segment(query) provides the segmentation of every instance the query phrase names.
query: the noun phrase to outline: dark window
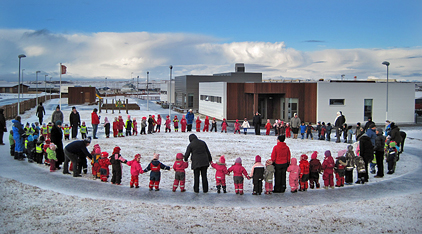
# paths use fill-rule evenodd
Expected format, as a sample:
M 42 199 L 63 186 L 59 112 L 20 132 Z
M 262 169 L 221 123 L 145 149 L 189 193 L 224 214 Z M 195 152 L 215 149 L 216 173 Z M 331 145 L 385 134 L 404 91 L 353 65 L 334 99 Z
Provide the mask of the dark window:
M 364 99 L 364 121 L 367 121 L 370 116 L 371 118 L 372 114 L 372 109 L 373 99 Z
M 345 99 L 330 99 L 330 103 L 328 104 L 333 105 L 344 105 L 345 101 Z

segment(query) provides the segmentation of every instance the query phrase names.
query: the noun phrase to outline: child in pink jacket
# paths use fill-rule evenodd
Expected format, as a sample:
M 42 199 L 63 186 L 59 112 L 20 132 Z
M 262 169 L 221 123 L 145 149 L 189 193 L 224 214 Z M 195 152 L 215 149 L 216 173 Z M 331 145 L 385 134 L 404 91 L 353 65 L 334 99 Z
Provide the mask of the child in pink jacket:
M 228 171 L 229 173 L 233 171 L 233 175 L 235 190 L 236 194 L 244 195 L 243 188 L 243 182 L 244 180 L 243 175 L 249 180 L 250 178 L 247 173 L 246 169 L 242 166 L 242 161 L 240 157 L 235 160 L 235 164 L 228 169 Z
M 166 134 L 168 132 L 166 131 L 171 132 L 171 122 L 170 117 L 171 116 L 167 115 L 165 123 L 165 130 Z
M 139 188 L 139 174 L 143 174 L 144 172 L 140 164 L 141 155 L 140 154 L 136 154 L 133 160 L 127 162 L 127 165 L 131 167 L 131 172 L 130 170 L 131 175 L 130 188 L 133 188 L 135 184 L 135 188 Z
M 229 174 L 225 162 L 225 158 L 223 154 L 219 159 L 219 162 L 215 163 L 211 162 L 211 165 L 216 171 L 215 177 L 216 181 L 217 193 L 220 193 L 221 187 L 223 188 L 223 192 L 226 193 L 226 186 L 225 175 Z
M 333 176 L 335 164 L 333 157 L 331 156 L 331 152 L 328 150 L 324 153 L 325 157 L 325 158 L 322 164 L 323 176 L 324 184 L 324 188 L 327 189 L 329 185 L 333 190 L 334 188 L 334 176 Z
M 176 158 L 176 160 L 173 166 L 173 168 L 175 172 L 175 178 L 172 192 L 176 192 L 176 190 L 180 182 L 180 186 L 181 192 L 185 192 L 185 170 L 188 166 L 188 162 L 184 162 L 183 160 L 183 156 L 185 156 L 181 153 L 177 153 Z
M 299 180 L 300 168 L 297 164 L 297 159 L 295 158 L 291 158 L 290 166 L 287 168 L 287 172 L 289 172 L 289 184 L 291 188 L 291 192 L 294 193 L 296 193 L 298 189 L 299 185 Z

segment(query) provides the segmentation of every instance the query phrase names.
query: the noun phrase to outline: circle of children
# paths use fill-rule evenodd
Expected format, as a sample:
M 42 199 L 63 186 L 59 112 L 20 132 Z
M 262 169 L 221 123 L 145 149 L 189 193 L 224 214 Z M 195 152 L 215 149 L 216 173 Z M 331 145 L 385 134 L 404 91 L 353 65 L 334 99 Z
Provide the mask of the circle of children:
M 377 178 L 384 176 L 383 163 L 385 159 L 388 164 L 388 174 L 394 173 L 396 163 L 399 159 L 399 155 L 403 150 L 405 136 L 393 122 L 386 122 L 385 132 L 382 128 L 377 128 L 370 118 L 363 128 L 358 122 L 355 132 L 345 124 L 340 128 L 338 134 L 344 133 L 344 143 L 353 143 L 352 135 L 356 135 L 356 143 L 338 152 L 338 156 L 335 161 L 328 149 L 324 154 L 325 158 L 322 163 L 317 158 L 317 151 L 313 152 L 309 162 L 306 154 L 300 156 L 299 166 L 296 158 L 291 158 L 289 150 L 288 162 L 289 182 L 292 194 L 298 191 L 306 191 L 308 187 L 308 180 L 311 189 L 320 188 L 319 175 L 323 174 L 324 188 L 334 188 L 334 173 L 336 178 L 336 187 L 353 184 L 353 169 L 356 168 L 357 174 L 357 179 L 356 183 L 363 184 L 368 181 L 368 163 L 370 163 L 370 172 L 375 175 L 375 167 L 378 167 Z M 111 155 L 106 152 L 101 152 L 100 146 L 96 143 L 91 153 L 92 172 L 94 179 L 99 178 L 106 183 L 109 177 L 109 166 L 112 166 L 111 184 L 121 185 L 122 175 L 122 162 L 131 167 L 131 175 L 130 188 L 139 188 L 138 178 L 140 174 L 150 171 L 150 178 L 149 189 L 159 191 L 160 169 L 170 170 L 170 166 L 165 165 L 159 161 L 159 154 L 154 154 L 153 159 L 144 170 L 140 164 L 141 155 L 137 153 L 132 161 L 128 161 L 121 156 L 119 147 L 115 147 Z M 222 188 L 226 194 L 225 176 L 233 172 L 234 176 L 236 194 L 243 194 L 243 175 L 248 179 L 253 179 L 253 195 L 260 195 L 262 191 L 262 182 L 265 182 L 265 194 L 271 194 L 273 190 L 273 178 L 275 171 L 275 158 L 268 159 L 263 166 L 260 155 L 256 156 L 251 174 L 248 174 L 242 164 L 241 158 L 237 158 L 234 165 L 227 168 L 224 155 L 219 157 L 219 162 L 209 164 L 216 170 L 215 177 L 217 190 L 219 194 Z M 42 165 L 44 157 L 44 164 L 50 166 L 50 171 L 55 171 L 56 147 L 50 140 L 52 123 L 44 124 L 40 127 L 37 123 L 31 124 L 27 123 L 24 129 L 24 134 L 19 134 L 18 119 L 14 124 L 9 137 L 11 147 L 10 152 L 15 159 L 23 160 L 21 156 L 16 158 L 15 149 L 15 144 L 19 139 L 19 135 L 25 136 L 25 152 L 29 162 L 36 162 Z M 126 136 L 137 135 L 137 124 L 136 119 L 129 116 L 125 122 L 121 116 L 114 118 L 113 127 L 113 137 L 124 137 L 123 132 L 124 126 L 126 129 Z M 175 179 L 172 189 L 174 193 L 180 185 L 181 192 L 185 192 L 185 170 L 188 166 L 188 162 L 183 161 L 184 154 L 178 153 L 172 168 L 175 172 Z M 319 140 L 330 140 L 331 130 L 331 125 L 318 122 L 316 129 L 310 123 L 306 126 L 303 121 L 300 127 L 303 139 L 306 132 L 313 140 L 312 133 L 313 129 L 317 131 Z M 142 117 L 140 134 L 149 134 L 160 132 L 162 121 L 160 114 L 155 121 L 155 116 L 151 115 L 147 118 Z M 274 128 L 276 136 L 283 136 L 283 140 L 291 137 L 289 123 L 277 120 L 273 125 L 268 119 L 265 128 L 267 136 L 270 132 L 270 128 Z M 191 110 L 180 119 L 181 127 L 181 132 L 192 131 L 191 126 L 194 119 L 194 115 Z M 167 115 L 165 122 L 165 132 L 171 132 L 171 122 L 173 122 L 174 132 L 178 131 L 179 121 L 176 115 L 172 121 Z M 69 170 L 76 170 L 87 172 L 87 164 L 85 156 L 79 158 L 79 165 L 71 165 Z M 237 119 L 234 125 L 234 133 L 240 133 L 240 127 L 244 128 L 245 135 L 250 126 L 246 118 L 241 126 Z M 88 132 L 84 121 L 79 129 L 84 140 Z M 66 124 L 62 128 L 65 138 L 69 141 L 70 127 Z M 109 139 L 110 129 L 110 124 L 105 117 L 104 125 L 106 136 Z M 208 116 L 205 118 L 203 131 L 208 131 L 210 123 Z M 221 132 L 227 132 L 228 122 L 223 119 Z M 211 130 L 217 132 L 217 121 L 213 117 Z M 196 131 L 200 133 L 201 121 L 197 116 L 196 123 Z M 297 140 L 297 134 L 293 137 Z

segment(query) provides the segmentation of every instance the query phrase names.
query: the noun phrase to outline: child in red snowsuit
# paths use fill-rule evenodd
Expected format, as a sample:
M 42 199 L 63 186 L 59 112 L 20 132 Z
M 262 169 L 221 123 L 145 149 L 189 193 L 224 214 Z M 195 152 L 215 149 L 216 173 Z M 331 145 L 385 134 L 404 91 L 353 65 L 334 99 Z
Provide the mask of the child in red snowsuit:
M 223 188 L 223 192 L 226 193 L 226 186 L 225 175 L 229 174 L 225 162 L 225 158 L 223 154 L 219 159 L 219 162 L 215 163 L 211 162 L 211 165 L 216 171 L 215 177 L 216 181 L 217 193 L 220 193 L 221 189 L 222 188 Z
M 140 154 L 136 154 L 133 160 L 127 162 L 127 165 L 131 167 L 131 172 L 130 170 L 131 175 L 130 188 L 133 188 L 135 185 L 135 188 L 139 188 L 139 174 L 143 174 L 144 172 L 139 162 L 140 162 L 141 156 Z
M 308 187 L 309 173 L 309 168 L 310 168 L 307 155 L 303 154 L 300 159 L 301 159 L 299 163 L 300 171 L 300 190 L 298 191 L 306 191 Z
M 201 125 L 202 121 L 200 119 L 198 115 L 196 122 L 196 132 L 200 132 Z
M 299 185 L 299 180 L 300 168 L 297 164 L 297 159 L 295 158 L 291 158 L 290 166 L 287 168 L 287 172 L 289 172 L 289 184 L 291 188 L 291 192 L 294 193 L 296 193 L 298 189 Z
M 221 125 L 222 128 L 221 133 L 224 131 L 226 134 L 227 132 L 227 126 L 228 126 L 227 122 L 225 118 L 224 117 Z
M 272 126 L 269 119 L 267 119 L 267 122 L 265 126 L 266 130 L 266 135 L 269 135 L 270 133 L 270 129 L 271 131 Z
M 168 132 L 166 131 L 171 132 L 171 121 L 169 116 L 167 114 L 165 125 L 165 130 L 166 134 Z
M 113 137 L 117 137 L 118 135 L 118 124 L 119 126 L 118 118 L 116 117 L 114 118 L 113 127 Z
M 323 176 L 324 184 L 324 188 L 327 189 L 328 189 L 329 186 L 334 189 L 333 170 L 335 166 L 334 160 L 331 155 L 331 153 L 328 149 L 324 154 L 325 156 L 325 158 L 322 164 Z
M 132 123 L 133 130 L 133 134 L 134 136 L 137 135 L 138 132 L 137 127 L 137 122 L 135 117 L 134 116 Z
M 240 135 L 240 128 L 241 124 L 237 121 L 239 120 L 237 118 L 236 121 L 234 124 L 235 130 L 234 128 L 234 133 L 235 135 L 237 131 Z
M 176 115 L 173 120 L 173 124 L 175 132 L 178 132 L 179 125 L 179 121 L 177 115 Z
M 209 130 L 209 118 L 207 115 L 204 122 L 204 126 L 203 131 L 204 133 L 205 131 L 208 132 Z
M 180 183 L 180 186 L 181 192 L 185 192 L 185 170 L 188 166 L 188 162 L 184 162 L 183 159 L 183 155 L 182 153 L 178 153 L 176 156 L 176 160 L 173 166 L 173 170 L 175 171 L 175 178 L 173 186 L 173 192 L 175 192 Z
M 181 132 L 185 132 L 186 130 L 187 122 L 185 116 L 186 115 L 182 115 L 182 119 L 180 120 L 181 126 Z
M 152 191 L 154 186 L 156 191 L 159 191 L 159 186 L 161 174 L 160 169 L 169 170 L 170 170 L 170 167 L 163 164 L 158 160 L 159 158 L 159 154 L 154 154 L 153 159 L 144 171 L 145 172 L 151 171 L 150 173 L 150 177 L 149 190 Z
M 123 133 L 124 125 L 124 121 L 121 115 L 120 117 L 119 115 L 118 120 L 118 133 L 119 131 L 118 136 L 120 137 L 124 137 Z
M 101 181 L 103 182 L 107 182 L 107 178 L 109 177 L 109 167 L 111 164 L 108 158 L 109 154 L 106 152 L 102 152 L 101 154 L 101 158 L 99 160 L 100 169 L 100 173 Z
M 317 189 L 321 188 L 320 187 L 319 180 L 319 173 L 321 172 L 322 168 L 320 161 L 320 160 L 317 159 L 317 151 L 314 151 L 312 155 L 311 154 L 311 159 L 309 163 L 310 171 L 309 182 L 311 190 L 312 189 L 314 189 L 314 184 Z
M 162 119 L 160 115 L 158 114 L 156 122 L 156 127 L 155 132 L 160 132 L 161 125 L 162 123 Z M 155 121 L 155 119 L 152 120 Z
M 228 171 L 229 173 L 233 171 L 233 177 L 236 195 L 237 194 L 243 195 L 244 194 L 243 189 L 243 180 L 244 182 L 243 174 L 249 181 L 250 179 L 250 178 L 247 173 L 246 169 L 242 166 L 242 161 L 240 157 L 235 160 L 235 164 L 228 169 Z
M 343 187 L 345 182 L 345 177 L 344 179 L 345 174 L 345 170 L 347 165 L 345 154 L 348 151 L 346 150 L 341 150 L 338 152 L 338 156 L 336 159 L 335 167 L 336 185 L 334 186 L 339 187 Z
M 101 177 L 100 169 L 99 160 L 101 157 L 101 150 L 99 145 L 97 143 L 94 147 L 93 151 L 91 152 L 92 158 L 91 164 L 92 166 L 92 170 L 93 178 L 96 179 Z
M 286 124 L 285 132 L 286 138 L 290 138 L 291 136 L 291 130 L 290 125 L 291 124 L 287 123 Z

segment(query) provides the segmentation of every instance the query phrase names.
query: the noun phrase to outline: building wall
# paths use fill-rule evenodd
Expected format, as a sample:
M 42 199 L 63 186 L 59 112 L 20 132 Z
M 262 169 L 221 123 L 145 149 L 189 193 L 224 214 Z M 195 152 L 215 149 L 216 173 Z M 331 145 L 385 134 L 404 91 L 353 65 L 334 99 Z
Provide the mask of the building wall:
M 199 95 L 200 93 L 199 102 L 199 113 L 222 120 L 223 118 L 227 118 L 227 83 L 223 82 L 204 82 L 199 84 Z M 210 99 L 211 95 L 213 97 L 221 97 L 221 103 L 211 101 Z M 201 100 L 201 95 L 209 97 L 208 101 L 206 100 Z
M 172 103 L 176 103 L 175 102 L 175 82 L 176 81 L 172 80 L 172 85 L 171 90 L 173 91 L 169 94 L 168 90 L 170 89 L 169 84 L 171 82 L 167 81 L 166 81 L 160 85 L 160 101 L 164 102 L 168 102 L 169 100 L 169 96 L 171 93 L 171 99 Z
M 342 111 L 346 118 L 347 123 L 355 125 L 358 122 L 364 123 L 364 99 L 373 99 L 372 116 L 374 122 L 380 124 L 384 124 L 386 117 L 386 83 L 368 83 L 360 82 L 340 83 L 317 82 L 317 121 L 333 122 L 336 116 L 337 111 Z M 389 83 L 389 104 L 388 119 L 400 123 L 414 123 L 414 107 L 415 87 L 413 83 Z M 330 99 L 345 99 L 344 105 L 329 105 Z
M 94 103 L 96 100 L 96 88 L 94 87 L 69 87 L 68 90 L 68 104 L 71 105 L 81 104 L 88 103 Z

